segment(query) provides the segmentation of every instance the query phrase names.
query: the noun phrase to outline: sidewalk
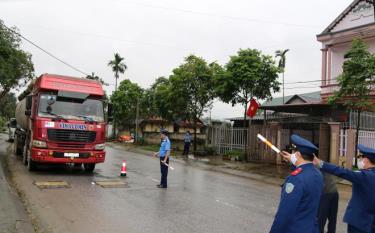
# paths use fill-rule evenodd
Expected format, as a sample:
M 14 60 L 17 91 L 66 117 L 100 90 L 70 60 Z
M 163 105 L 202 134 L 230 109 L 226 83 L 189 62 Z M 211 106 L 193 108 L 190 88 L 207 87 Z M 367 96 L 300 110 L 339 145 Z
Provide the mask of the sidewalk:
M 6 171 L 6 153 L 7 145 L 4 139 L 3 135 L 0 135 L 0 196 L 0 233 L 30 233 L 34 232 L 34 230 L 30 220 L 16 192 L 9 184 L 7 179 L 5 175 Z
M 170 161 L 186 164 L 193 166 L 199 167 L 203 169 L 237 176 L 247 178 L 269 184 L 278 185 L 282 185 L 286 177 L 290 174 L 290 169 L 286 166 L 278 166 L 273 164 L 253 163 L 247 163 L 231 161 L 226 161 L 222 160 L 220 156 L 215 156 L 195 157 L 190 154 L 188 159 L 181 156 L 172 156 Z M 152 154 L 152 152 L 141 148 L 137 146 L 127 144 L 111 143 L 109 144 L 117 148 L 141 154 L 150 155 Z M 341 193 L 346 196 L 351 196 L 351 184 L 343 180 L 338 183 L 338 187 Z

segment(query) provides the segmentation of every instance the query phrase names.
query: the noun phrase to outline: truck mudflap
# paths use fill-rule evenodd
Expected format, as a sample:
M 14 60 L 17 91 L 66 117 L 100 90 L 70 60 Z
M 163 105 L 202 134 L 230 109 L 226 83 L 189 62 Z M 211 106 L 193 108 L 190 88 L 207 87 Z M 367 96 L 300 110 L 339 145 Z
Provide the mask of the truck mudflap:
M 32 148 L 31 153 L 31 159 L 36 162 L 43 163 L 103 163 L 105 160 L 105 151 L 85 151 L 77 152 L 57 150 L 42 149 L 36 148 Z

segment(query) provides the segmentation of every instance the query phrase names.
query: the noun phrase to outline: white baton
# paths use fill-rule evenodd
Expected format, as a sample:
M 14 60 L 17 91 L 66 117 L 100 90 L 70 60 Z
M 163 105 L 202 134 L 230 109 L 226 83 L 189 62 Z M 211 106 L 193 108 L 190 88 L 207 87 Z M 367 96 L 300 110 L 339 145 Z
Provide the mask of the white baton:
M 259 139 L 273 150 L 278 154 L 281 152 L 279 149 L 270 142 L 264 137 L 260 134 L 257 134 L 258 139 Z
M 161 162 L 172 170 L 174 170 L 174 168 L 165 162 L 163 161 Z

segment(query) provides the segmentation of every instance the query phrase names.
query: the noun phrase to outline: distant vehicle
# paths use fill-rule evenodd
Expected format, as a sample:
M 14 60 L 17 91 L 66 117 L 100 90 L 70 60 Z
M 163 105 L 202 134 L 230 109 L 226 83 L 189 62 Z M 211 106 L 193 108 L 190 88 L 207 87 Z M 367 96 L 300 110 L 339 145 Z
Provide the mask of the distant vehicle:
M 17 105 L 16 110 L 17 128 L 15 134 L 14 150 L 16 154 L 22 155 L 24 164 L 31 170 L 35 169 L 37 164 L 41 163 L 46 164 L 56 163 L 63 164 L 73 164 L 78 167 L 83 165 L 84 169 L 88 172 L 93 172 L 96 164 L 105 162 L 105 154 L 106 126 L 103 103 L 104 92 L 100 82 L 92 80 L 58 75 L 44 74 L 31 83 L 28 87 L 18 98 L 20 102 Z M 109 110 L 109 118 L 111 114 Z
M 9 142 L 13 142 L 15 137 L 15 133 L 17 126 L 16 118 L 11 118 L 9 122 L 7 122 L 8 134 L 8 140 Z

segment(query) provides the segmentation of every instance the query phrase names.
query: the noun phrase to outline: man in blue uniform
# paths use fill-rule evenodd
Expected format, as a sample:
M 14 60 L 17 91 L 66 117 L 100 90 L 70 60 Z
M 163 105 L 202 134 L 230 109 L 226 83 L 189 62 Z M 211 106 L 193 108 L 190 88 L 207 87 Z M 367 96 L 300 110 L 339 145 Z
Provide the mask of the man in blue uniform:
M 332 174 L 352 182 L 352 197 L 345 212 L 344 220 L 348 225 L 348 233 L 370 233 L 375 232 L 374 226 L 375 220 L 375 149 L 368 148 L 362 145 L 358 145 L 358 149 L 361 154 L 358 165 L 360 170 L 358 171 L 353 171 L 339 167 L 335 165 L 327 163 L 317 158 L 314 159 L 314 164 L 318 165 L 322 171 Z
M 192 137 L 189 131 L 187 131 L 184 136 L 184 150 L 182 155 L 186 155 L 186 157 L 189 153 L 190 144 L 192 139 Z
M 290 154 L 284 151 L 281 153 L 284 159 L 292 163 L 296 168 L 287 178 L 282 187 L 281 198 L 278 210 L 275 217 L 270 233 L 317 233 L 318 229 L 317 216 L 320 198 L 323 187 L 323 178 L 320 172 L 314 166 L 312 162 L 314 158 L 314 153 L 318 151 L 318 148 L 313 144 L 307 140 L 297 135 L 291 135 L 291 142 L 295 145 L 294 153 Z
M 160 188 L 167 188 L 167 181 L 168 169 L 169 159 L 171 148 L 171 143 L 167 135 L 168 135 L 168 131 L 164 130 L 161 130 L 161 138 L 162 140 L 159 152 L 154 153 L 154 156 L 159 156 L 160 158 L 161 179 L 159 186 L 158 184 L 157 187 Z

